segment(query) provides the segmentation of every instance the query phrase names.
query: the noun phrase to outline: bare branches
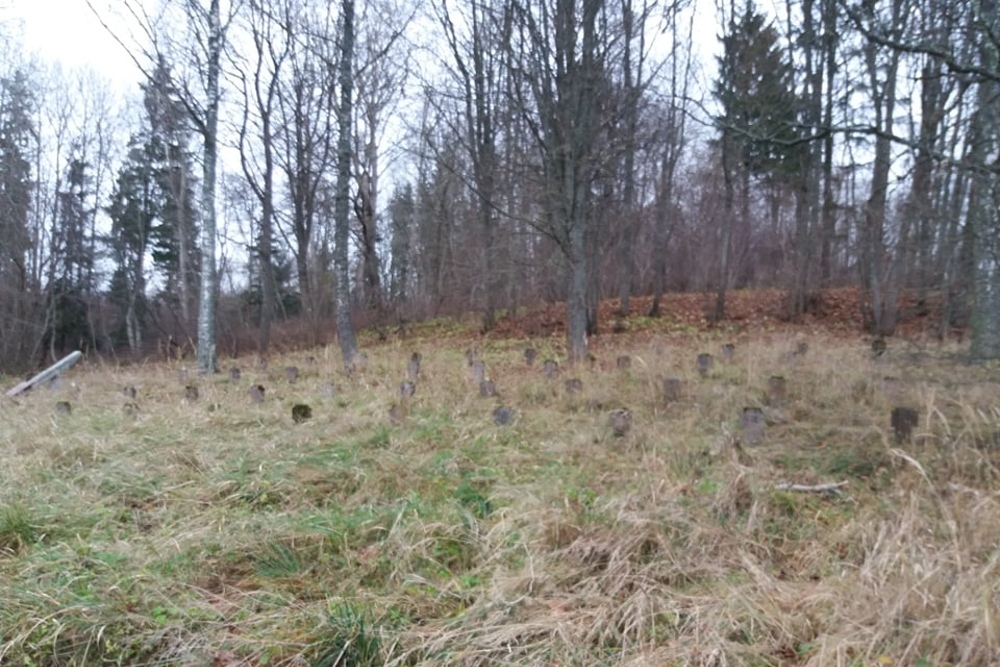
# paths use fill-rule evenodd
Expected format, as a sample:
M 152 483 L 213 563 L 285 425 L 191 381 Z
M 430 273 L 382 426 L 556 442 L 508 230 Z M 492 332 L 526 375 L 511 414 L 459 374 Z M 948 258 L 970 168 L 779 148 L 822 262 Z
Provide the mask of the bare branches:
M 155 54 L 159 52 L 157 45 L 159 32 L 156 28 L 156 22 L 147 12 L 143 4 L 134 0 L 121 0 L 119 4 L 124 8 L 131 23 L 141 31 L 147 46 L 142 46 L 139 41 L 133 39 L 131 44 L 127 43 L 119 30 L 114 29 L 108 21 L 106 16 L 95 7 L 94 0 L 85 0 L 88 7 L 104 29 L 113 40 L 120 45 L 145 78 L 149 79 L 151 75 L 151 68 L 156 62 Z
M 880 46 L 902 53 L 931 56 L 943 62 L 951 73 L 962 75 L 971 75 L 980 79 L 1000 82 L 1000 71 L 961 59 L 950 49 L 925 41 L 908 41 L 887 31 L 879 30 L 866 23 L 860 12 L 843 0 L 840 1 L 843 10 L 858 31 L 867 39 Z M 969 26 L 971 34 L 978 33 L 993 44 L 995 49 L 997 44 L 997 36 L 991 28 L 981 20 L 976 20 L 970 17 Z M 969 11 L 972 3 L 968 3 Z

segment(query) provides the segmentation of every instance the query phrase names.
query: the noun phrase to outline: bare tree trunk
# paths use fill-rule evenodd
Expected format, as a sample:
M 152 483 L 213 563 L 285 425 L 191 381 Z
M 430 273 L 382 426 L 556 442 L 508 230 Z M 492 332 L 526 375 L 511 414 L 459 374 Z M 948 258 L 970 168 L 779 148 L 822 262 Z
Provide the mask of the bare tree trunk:
M 515 71 L 530 73 L 521 81 L 535 100 L 534 109 L 524 109 L 529 125 L 533 125 L 543 163 L 542 180 L 549 199 L 546 206 L 550 235 L 559 245 L 567 264 L 567 346 L 571 361 L 583 360 L 587 355 L 588 283 L 595 268 L 587 258 L 588 227 L 590 223 L 588 190 L 592 181 L 597 144 L 598 85 L 603 65 L 598 48 L 597 19 L 603 5 L 603 0 L 555 0 L 552 6 L 517 6 L 519 49 L 511 46 L 507 54 L 515 61 Z
M 653 299 L 648 313 L 649 317 L 660 317 L 660 306 L 665 287 L 667 264 L 666 254 L 672 232 L 676 223 L 670 219 L 672 215 L 674 176 L 677 158 L 680 152 L 680 145 L 666 147 L 662 160 L 655 213 L 653 273 Z
M 379 261 L 377 246 L 378 238 L 376 224 L 376 200 L 377 194 L 375 177 L 363 172 L 357 179 L 358 195 L 355 205 L 355 213 L 360 225 L 361 255 L 363 283 L 362 287 L 365 306 L 380 316 L 383 310 L 383 299 Z M 366 146 L 366 152 L 369 152 L 368 163 L 377 171 L 377 150 L 373 139 Z
M 834 94 L 837 69 L 836 51 L 837 47 L 837 0 L 822 0 L 823 30 L 823 51 L 825 82 L 825 100 L 823 112 L 823 125 L 825 133 L 823 141 L 823 182 L 821 220 L 820 276 L 821 284 L 829 284 L 833 275 L 833 248 L 836 232 L 836 216 L 834 196 L 833 168 L 834 134 L 832 130 L 833 123 Z
M 630 312 L 630 296 L 632 291 L 635 236 L 637 232 L 636 207 L 635 162 L 638 122 L 639 92 L 637 82 L 642 77 L 641 70 L 642 44 L 640 44 L 639 62 L 636 66 L 638 71 L 634 76 L 633 67 L 632 42 L 634 38 L 635 15 L 630 0 L 621 0 L 623 32 L 623 99 L 625 120 L 624 157 L 623 171 L 624 181 L 622 193 L 623 205 L 623 218 L 620 222 L 621 238 L 619 265 L 619 315 L 626 318 Z
M 806 313 L 808 295 L 814 288 L 812 268 L 815 254 L 815 233 L 819 203 L 818 155 L 820 150 L 819 142 L 811 141 L 797 147 L 798 163 L 795 222 L 795 269 L 792 288 L 792 316 L 796 317 Z M 813 12 L 815 0 L 804 0 L 802 4 L 802 35 L 800 39 L 805 58 L 805 79 L 803 95 L 803 118 L 806 132 L 812 136 L 819 132 L 823 106 L 823 51 L 820 47 Z
M 1000 32 L 1000 19 L 996 16 L 999 9 L 995 0 L 982 0 L 982 18 L 985 30 L 991 38 L 982 35 L 979 49 L 981 62 L 984 69 L 993 73 L 993 78 L 985 78 L 977 83 L 977 110 L 969 133 L 974 165 L 978 167 L 972 176 L 973 184 L 969 205 L 970 209 L 969 222 L 973 237 L 972 248 L 974 307 L 970 323 L 971 329 L 970 353 L 974 361 L 988 361 L 1000 359 L 1000 172 L 997 168 L 1000 163 L 996 153 L 1000 147 L 1000 107 L 997 100 L 1000 95 L 1000 46 L 992 37 Z
M 908 248 L 907 259 L 907 268 L 916 271 L 915 281 L 920 302 L 925 302 L 930 287 L 932 268 L 931 248 L 934 213 L 933 192 L 934 152 L 939 139 L 940 124 L 943 114 L 940 107 L 942 87 L 940 61 L 928 58 L 922 70 L 921 84 L 921 115 L 910 197 L 905 215 L 905 219 L 916 221 L 916 237 L 912 248 Z
M 276 306 L 277 288 L 274 271 L 272 246 L 274 213 L 273 194 L 273 165 L 272 150 L 269 137 L 265 142 L 265 180 L 261 215 L 259 257 L 261 277 L 261 306 L 258 347 L 260 356 L 266 355 L 269 349 L 272 323 Z
M 215 251 L 216 245 L 216 210 L 215 206 L 216 184 L 218 111 L 220 96 L 219 83 L 221 54 L 223 42 L 219 0 L 211 0 L 208 17 L 208 61 L 206 73 L 206 100 L 203 133 L 204 146 L 202 198 L 201 252 L 197 363 L 199 372 L 204 373 L 217 372 L 216 331 L 216 308 L 217 272 Z
M 482 331 L 490 331 L 495 327 L 498 284 L 496 277 L 496 240 L 497 236 L 495 207 L 497 155 L 496 128 L 500 88 L 506 78 L 506 72 L 500 60 L 490 52 L 509 39 L 512 17 L 510 11 L 504 11 L 500 20 L 490 14 L 490 6 L 471 3 L 462 21 L 468 33 L 462 40 L 446 3 L 442 3 L 440 18 L 456 69 L 455 76 L 462 91 L 464 107 L 461 116 L 465 145 L 472 168 L 472 186 L 482 243 L 476 256 L 479 268 L 475 288 L 481 295 L 478 307 L 481 313 Z
M 885 226 L 891 156 L 891 145 L 896 99 L 896 83 L 900 53 L 893 51 L 888 52 L 884 71 L 881 71 L 878 61 L 879 51 L 875 43 L 868 43 L 864 49 L 875 116 L 875 127 L 880 131 L 876 139 L 870 191 L 864 210 L 861 265 L 863 279 L 862 290 L 867 291 L 870 304 L 871 327 L 876 334 L 891 335 L 896 329 L 898 291 L 897 268 L 886 244 Z M 905 0 L 893 0 L 894 28 L 901 31 L 905 23 Z
M 354 20 L 354 0 L 342 0 L 342 11 L 341 58 L 339 65 L 340 103 L 338 113 L 338 123 L 337 176 L 334 217 L 335 230 L 336 298 L 336 321 L 338 338 L 344 364 L 348 371 L 353 369 L 358 350 L 352 318 L 349 255 L 348 249 L 349 237 L 349 209 L 351 168 L 352 160 L 351 138 L 353 81 L 353 64 L 355 33 Z
M 588 317 L 588 281 L 589 277 L 586 243 L 586 226 L 582 220 L 577 220 L 570 230 L 570 243 L 569 264 L 570 272 L 567 305 L 567 340 L 570 360 L 575 362 L 584 360 L 588 352 L 587 339 Z M 579 192 L 578 197 L 583 195 Z
M 712 318 L 713 322 L 720 322 L 725 316 L 725 302 L 729 279 L 731 247 L 733 231 L 734 205 L 734 169 L 732 152 L 733 150 L 732 139 L 728 134 L 732 131 L 726 128 L 722 140 L 722 153 L 724 188 L 723 218 L 720 222 L 721 245 L 719 260 L 719 273 L 715 304 Z
M 266 355 L 270 346 L 271 328 L 276 308 L 277 288 L 273 260 L 274 212 L 274 180 L 275 164 L 273 114 L 281 66 L 288 52 L 287 41 L 282 50 L 275 48 L 272 19 L 264 8 L 253 2 L 251 6 L 251 35 L 255 49 L 255 59 L 251 90 L 244 89 L 243 121 L 240 130 L 240 156 L 244 177 L 261 205 L 261 217 L 258 231 L 257 258 L 260 273 L 261 303 L 258 337 L 258 351 L 261 356 Z M 263 161 L 259 174 L 255 172 L 249 155 L 248 130 L 251 102 L 255 105 L 260 124 L 259 130 Z
M 654 245 L 653 278 L 654 295 L 648 316 L 655 317 L 660 316 L 660 304 L 665 287 L 667 264 L 667 251 L 676 221 L 671 219 L 674 213 L 674 185 L 677 165 L 685 145 L 688 93 L 691 77 L 693 42 L 693 12 L 689 21 L 684 42 L 683 62 L 684 66 L 680 71 L 681 56 L 678 43 L 681 37 L 678 21 L 681 5 L 676 3 L 671 5 L 669 17 L 674 46 L 671 58 L 670 99 L 667 115 L 667 134 L 663 151 L 656 208 L 656 227 L 654 233 Z
M 173 194 L 177 202 L 176 221 L 178 248 L 178 286 L 181 315 L 185 335 L 189 335 L 192 321 L 191 306 L 193 301 L 191 280 L 194 273 L 191 266 L 192 244 L 194 240 L 189 237 L 189 230 L 187 215 L 188 205 L 186 198 L 188 191 L 186 179 L 187 171 L 182 158 L 176 156 L 171 166 L 172 172 L 178 174 L 180 181 L 176 183 L 177 191 Z M 168 147 L 168 154 L 173 154 L 174 147 Z

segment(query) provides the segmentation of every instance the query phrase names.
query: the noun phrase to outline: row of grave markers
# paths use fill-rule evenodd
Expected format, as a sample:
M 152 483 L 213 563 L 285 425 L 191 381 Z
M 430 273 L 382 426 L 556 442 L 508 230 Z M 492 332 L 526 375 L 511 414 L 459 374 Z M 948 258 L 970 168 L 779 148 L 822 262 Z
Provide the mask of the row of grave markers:
M 406 379 L 400 385 L 400 403 L 394 404 L 390 410 L 390 420 L 395 424 L 400 424 L 408 412 L 410 400 L 415 396 L 417 383 L 421 376 L 422 355 L 418 352 L 413 352 L 407 364 Z M 763 442 L 767 420 L 762 408 L 749 406 L 742 409 L 740 421 L 744 444 L 757 445 Z M 912 407 L 896 406 L 890 412 L 890 424 L 897 443 L 909 442 L 919 421 L 919 413 Z M 474 350 L 468 349 L 465 354 L 473 381 L 478 385 L 480 397 L 498 399 L 499 393 L 493 380 L 487 377 L 485 362 L 477 358 Z M 766 403 L 774 408 L 787 402 L 787 381 L 784 376 L 774 375 L 767 379 Z M 616 437 L 623 437 L 631 429 L 632 414 L 624 407 L 609 413 L 609 428 Z M 663 379 L 662 396 L 666 404 L 683 400 L 683 379 L 674 376 Z M 513 423 L 515 412 L 511 407 L 499 406 L 493 412 L 494 423 L 501 426 Z M 707 377 L 713 366 L 714 357 L 706 351 L 696 357 L 696 367 L 700 377 Z M 127 386 L 123 391 L 127 401 L 122 408 L 127 415 L 138 414 L 135 387 Z M 302 423 L 312 418 L 312 410 L 309 405 L 300 403 L 292 407 L 292 421 Z M 186 372 L 182 368 L 181 379 L 185 384 L 185 401 L 197 401 L 199 396 L 198 386 L 187 382 Z M 565 393 L 572 395 L 583 393 L 583 381 L 578 378 L 568 378 L 564 384 Z M 559 372 L 558 362 L 547 358 L 542 365 L 543 375 L 550 380 L 555 379 Z M 248 390 L 253 403 L 263 403 L 267 391 L 262 384 L 254 384 Z M 284 370 L 285 380 L 292 385 L 300 379 L 297 366 L 287 366 Z M 735 344 L 727 343 L 721 347 L 723 358 L 729 363 L 735 358 Z M 631 367 L 631 357 L 623 355 L 616 358 L 616 368 L 627 372 Z M 524 350 L 524 358 L 527 366 L 533 366 L 538 355 L 534 347 Z M 70 414 L 73 406 L 67 401 L 58 401 L 55 407 L 58 414 Z M 878 357 L 885 353 L 885 340 L 877 339 L 872 345 L 873 354 Z M 888 394 L 899 382 L 888 375 L 883 381 L 883 390 Z M 238 383 L 242 376 L 239 367 L 232 367 L 229 372 L 230 382 Z M 809 345 L 800 341 L 793 354 L 799 356 L 807 354 Z M 333 384 L 329 382 L 323 385 L 323 393 L 330 398 L 335 394 Z

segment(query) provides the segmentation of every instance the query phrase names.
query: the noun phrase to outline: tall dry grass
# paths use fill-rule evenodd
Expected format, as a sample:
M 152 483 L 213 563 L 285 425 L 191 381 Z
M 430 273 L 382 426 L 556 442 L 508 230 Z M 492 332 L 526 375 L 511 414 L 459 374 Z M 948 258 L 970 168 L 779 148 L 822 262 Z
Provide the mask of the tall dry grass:
M 956 350 L 892 344 L 887 360 L 874 361 L 864 341 L 766 331 L 739 339 L 732 363 L 722 362 L 717 335 L 642 334 L 599 341 L 595 362 L 543 379 L 540 361 L 561 356 L 558 340 L 535 341 L 540 359 L 529 369 L 523 360 L 524 341 L 487 342 L 477 351 L 501 397 L 480 398 L 458 339 L 437 349 L 428 339 L 370 347 L 368 368 L 350 379 L 339 374 L 338 354 L 326 349 L 272 360 L 268 371 L 244 364 L 242 379 L 181 377 L 179 365 L 74 369 L 68 385 L 3 403 L 0 443 L 0 665 L 66 665 L 846 665 L 983 666 L 1000 664 L 1000 495 L 1000 391 L 995 370 L 965 365 Z M 921 418 L 913 442 L 897 443 L 889 426 L 889 410 L 898 403 L 918 408 Z M 744 406 L 762 407 L 768 424 L 761 446 L 742 444 L 739 421 Z M 389 418 L 414 349 L 424 356 L 416 394 Z M 610 434 L 607 414 L 622 406 L 633 414 L 633 428 L 623 439 Z M 788 378 L 787 401 L 770 405 L 766 381 L 777 373 Z M 780 491 L 783 481 L 806 485 L 848 482 L 832 493 Z M 660 395 L 666 375 L 683 379 L 683 398 L 666 404 Z M 693 359 L 703 350 L 718 357 L 708 378 L 699 378 Z M 514 424 L 497 427 L 491 417 L 497 404 L 514 408 Z M 290 408 L 299 402 L 312 405 L 313 419 L 293 424 Z M 137 412 L 123 411 L 125 385 L 137 387 Z M 250 385 L 265 384 L 265 402 L 250 401 Z M 302 377 L 289 385 L 282 369 L 296 363 Z M 566 394 L 564 381 L 580 378 L 583 392 Z M 183 399 L 188 381 L 200 388 L 196 402 Z M 71 415 L 53 412 L 56 400 L 70 400 Z M 632 355 L 630 370 L 615 368 L 620 354 Z

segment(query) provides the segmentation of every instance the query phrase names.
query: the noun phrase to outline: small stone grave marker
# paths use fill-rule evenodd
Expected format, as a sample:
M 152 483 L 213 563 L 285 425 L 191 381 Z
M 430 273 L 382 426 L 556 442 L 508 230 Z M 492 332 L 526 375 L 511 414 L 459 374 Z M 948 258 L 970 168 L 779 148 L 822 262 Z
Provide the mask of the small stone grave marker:
M 627 408 L 620 408 L 610 412 L 608 421 L 609 427 L 613 435 L 618 438 L 625 437 L 629 432 L 632 426 L 632 414 Z
M 919 422 L 919 414 L 916 409 L 911 407 L 897 406 L 892 409 L 890 418 L 891 426 L 894 432 L 895 439 L 898 444 L 902 444 L 910 442 L 912 438 L 913 431 L 917 426 Z
M 480 385 L 486 378 L 485 373 L 485 366 L 484 362 L 480 360 L 477 360 L 472 363 L 471 370 L 473 381 Z
M 785 377 L 780 375 L 775 375 L 768 378 L 767 387 L 767 394 L 768 404 L 772 406 L 779 406 L 785 404 L 787 397 L 787 382 Z
M 763 411 L 757 407 L 744 407 L 741 417 L 741 424 L 743 435 L 743 442 L 748 445 L 758 445 L 763 441 L 766 422 Z
M 682 380 L 677 377 L 668 377 L 664 379 L 663 387 L 664 395 L 664 399 L 667 403 L 672 402 L 680 401 L 682 396 Z
M 885 398 L 891 402 L 898 401 L 902 398 L 902 384 L 898 378 L 893 376 L 885 376 L 882 380 L 882 392 Z
M 399 404 L 394 404 L 390 407 L 388 415 L 391 425 L 397 426 L 401 424 L 405 417 L 405 409 Z
M 513 422 L 514 412 L 511 408 L 501 406 L 493 410 L 493 420 L 496 425 L 501 426 L 505 426 L 509 425 Z
M 697 358 L 697 368 L 701 377 L 707 377 L 713 365 L 713 358 L 711 354 L 707 353 L 700 353 Z

